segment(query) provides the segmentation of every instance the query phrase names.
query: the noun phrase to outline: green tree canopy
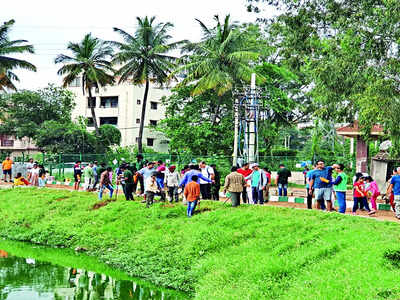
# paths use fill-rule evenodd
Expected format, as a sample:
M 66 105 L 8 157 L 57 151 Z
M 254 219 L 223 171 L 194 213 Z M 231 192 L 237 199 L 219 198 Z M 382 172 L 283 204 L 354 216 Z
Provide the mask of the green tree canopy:
M 82 83 L 83 94 L 87 91 L 91 100 L 92 96 L 92 88 L 97 88 L 114 82 L 113 71 L 114 73 L 110 60 L 113 53 L 113 48 L 99 39 L 94 37 L 89 33 L 84 36 L 83 40 L 79 43 L 69 43 L 67 49 L 72 52 L 72 56 L 61 54 L 56 57 L 55 62 L 56 64 L 60 63 L 64 64 L 58 71 L 58 75 L 66 75 L 63 79 L 63 86 L 66 87 L 72 82 L 77 79 L 80 79 Z M 94 107 L 92 101 L 89 101 L 92 116 L 96 133 L 99 134 L 99 130 Z
M 131 82 L 136 85 L 140 85 L 145 84 L 145 88 L 142 105 L 142 111 L 140 121 L 138 141 L 138 147 L 139 153 L 143 152 L 142 138 L 145 121 L 147 101 L 150 82 L 154 82 L 160 86 L 162 86 L 170 81 L 170 73 L 175 68 L 176 58 L 167 54 L 172 50 L 176 49 L 182 42 L 178 42 L 170 43 L 171 37 L 168 32 L 172 29 L 173 25 L 169 22 L 165 23 L 155 23 L 155 17 L 147 17 L 141 18 L 137 17 L 138 27 L 133 35 L 121 29 L 114 27 L 114 31 L 120 34 L 125 42 L 112 42 L 112 44 L 118 48 L 118 52 L 114 56 L 113 63 L 121 66 L 115 75 L 120 78 L 118 82 Z
M 18 77 L 13 71 L 19 68 L 36 71 L 36 67 L 32 64 L 27 61 L 8 56 L 11 55 L 23 53 L 34 53 L 34 49 L 32 45 L 25 44 L 29 41 L 23 40 L 10 40 L 9 36 L 8 36 L 11 29 L 15 22 L 14 19 L 6 22 L 0 26 L 0 91 L 11 90 L 16 90 L 13 81 L 19 81 Z
M 32 138 L 37 134 L 37 131 L 43 122 L 52 120 L 61 124 L 69 122 L 71 118 L 71 113 L 74 106 L 74 95 L 69 91 L 62 88 L 51 86 L 35 91 L 24 90 L 8 94 L 0 94 L 0 134 L 13 135 L 19 138 L 27 137 Z

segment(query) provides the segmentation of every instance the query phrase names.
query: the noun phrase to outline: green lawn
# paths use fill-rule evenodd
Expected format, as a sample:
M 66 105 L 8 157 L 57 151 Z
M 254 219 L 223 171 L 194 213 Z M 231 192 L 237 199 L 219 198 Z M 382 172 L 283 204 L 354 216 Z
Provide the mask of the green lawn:
M 0 190 L 0 235 L 9 239 L 21 240 L 53 246 L 82 247 L 89 249 L 88 253 L 111 265 L 157 284 L 188 292 L 197 299 L 400 299 L 400 270 L 395 259 L 400 259 L 400 227 L 396 224 L 337 214 L 275 207 L 243 206 L 235 209 L 220 203 L 202 202 L 200 206 L 202 212 L 189 219 L 185 217 L 185 207 L 179 204 L 171 207 L 158 204 L 147 210 L 140 202 L 126 202 L 121 199 L 97 210 L 90 210 L 96 202 L 96 196 L 91 194 L 43 189 Z M 384 258 L 392 254 L 394 262 Z

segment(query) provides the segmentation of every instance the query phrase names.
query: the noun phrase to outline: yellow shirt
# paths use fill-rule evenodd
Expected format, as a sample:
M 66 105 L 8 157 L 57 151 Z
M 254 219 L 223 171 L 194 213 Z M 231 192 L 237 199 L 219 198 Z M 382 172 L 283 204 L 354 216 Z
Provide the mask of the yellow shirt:
M 2 169 L 5 170 L 11 170 L 12 168 L 12 163 L 13 163 L 11 159 L 7 160 L 4 160 L 2 163 Z

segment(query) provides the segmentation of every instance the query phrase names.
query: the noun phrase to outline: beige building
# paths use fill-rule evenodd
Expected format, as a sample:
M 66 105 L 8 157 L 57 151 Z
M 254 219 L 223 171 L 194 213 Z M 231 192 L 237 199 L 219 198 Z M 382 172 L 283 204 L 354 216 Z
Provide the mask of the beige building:
M 144 86 L 141 87 L 126 83 L 123 84 L 103 87 L 92 91 L 92 101 L 94 102 L 96 117 L 99 126 L 106 124 L 110 124 L 114 125 L 120 130 L 122 138 L 121 142 L 121 146 L 125 146 L 136 145 L 139 131 L 144 92 Z M 154 86 L 150 85 L 147 102 L 143 138 L 143 145 L 152 148 L 158 152 L 168 152 L 168 140 L 160 133 L 151 128 L 152 125 L 156 125 L 165 117 L 165 108 L 161 103 L 161 97 L 170 95 L 169 89 L 161 89 Z M 76 80 L 68 89 L 76 95 L 76 105 L 72 114 L 72 118 L 75 119 L 82 116 L 88 119 L 89 129 L 94 129 L 88 95 L 83 93 L 80 80 Z
M 17 157 L 22 156 L 22 153 L 29 156 L 34 154 L 39 153 L 39 149 L 35 146 L 29 138 L 17 139 L 15 137 L 11 136 L 4 135 L 0 135 L 0 153 L 6 154 L 11 156 L 13 158 Z

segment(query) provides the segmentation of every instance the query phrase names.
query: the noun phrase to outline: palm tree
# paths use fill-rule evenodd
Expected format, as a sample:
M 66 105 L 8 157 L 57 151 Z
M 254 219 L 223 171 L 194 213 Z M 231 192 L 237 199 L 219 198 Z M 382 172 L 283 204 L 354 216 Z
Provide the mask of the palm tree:
M 175 63 L 178 59 L 166 54 L 180 45 L 183 41 L 172 43 L 168 43 L 171 37 L 167 32 L 174 26 L 170 23 L 155 23 L 155 17 L 148 18 L 147 16 L 144 18 L 137 17 L 138 27 L 134 34 L 132 35 L 123 30 L 115 27 L 114 31 L 120 34 L 125 42 L 110 42 L 117 47 L 119 52 L 115 56 L 113 62 L 121 66 L 115 75 L 120 77 L 119 82 L 120 83 L 129 81 L 136 85 L 140 85 L 145 84 L 145 88 L 142 107 L 138 140 L 138 152 L 142 153 L 143 149 L 142 145 L 142 141 L 147 101 L 150 82 L 153 82 L 161 86 L 169 82 L 172 77 L 169 76 L 171 71 L 176 67 Z
M 29 41 L 23 40 L 17 40 L 11 41 L 8 36 L 12 26 L 15 22 L 14 19 L 6 22 L 0 26 L 0 91 L 5 91 L 8 89 L 17 90 L 13 82 L 14 81 L 19 81 L 19 79 L 15 73 L 12 70 L 16 68 L 21 68 L 29 70 L 36 71 L 36 67 L 32 64 L 24 60 L 13 58 L 6 55 L 25 53 L 34 53 L 34 49 L 32 45 L 24 45 Z
M 209 29 L 202 21 L 196 19 L 203 31 L 203 36 L 201 41 L 197 43 L 188 43 L 183 49 L 183 53 L 188 53 L 182 57 L 182 65 L 175 70 L 173 74 L 185 73 L 186 77 L 179 85 L 194 84 L 193 95 L 198 95 L 210 90 L 214 90 L 218 97 L 215 110 L 211 122 L 215 124 L 219 111 L 223 95 L 232 89 L 235 84 L 250 82 L 251 74 L 255 72 L 253 67 L 260 55 L 260 45 L 249 39 L 249 35 L 240 31 L 237 23 L 230 23 L 230 16 L 228 15 L 224 18 L 224 23 L 221 23 L 218 16 L 214 16 L 214 19 L 217 23 L 215 27 Z M 262 81 L 264 78 L 260 75 L 258 80 Z
M 92 100 L 92 88 L 98 88 L 107 84 L 112 84 L 114 81 L 112 65 L 110 61 L 113 53 L 112 47 L 103 41 L 94 37 L 89 33 L 84 36 L 83 40 L 79 43 L 69 43 L 67 49 L 72 52 L 72 56 L 61 54 L 56 57 L 55 63 L 61 63 L 65 64 L 57 71 L 57 75 L 66 75 L 63 79 L 63 86 L 66 87 L 79 77 L 81 79 L 83 94 L 87 91 L 90 99 L 88 102 L 90 107 L 96 134 L 99 135 L 99 130 L 95 112 L 95 104 Z

